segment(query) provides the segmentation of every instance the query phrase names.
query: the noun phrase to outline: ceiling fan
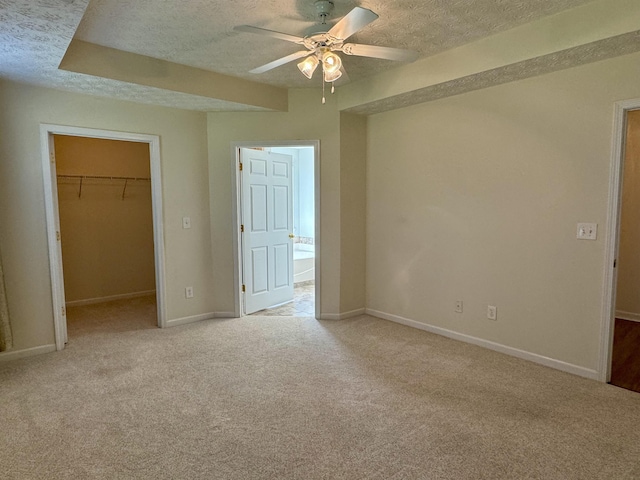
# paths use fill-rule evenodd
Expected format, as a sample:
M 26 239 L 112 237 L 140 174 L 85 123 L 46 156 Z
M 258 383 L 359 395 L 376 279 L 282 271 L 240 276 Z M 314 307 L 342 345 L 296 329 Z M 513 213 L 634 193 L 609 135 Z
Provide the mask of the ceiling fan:
M 302 45 L 305 49 L 253 69 L 248 73 L 259 74 L 299 59 L 306 58 L 297 65 L 299 69 L 307 78 L 311 79 L 318 65 L 322 66 L 324 89 L 324 82 L 332 82 L 332 92 L 334 91 L 333 83 L 341 77 L 345 71 L 340 57 L 336 52 L 358 56 L 410 62 L 415 60 L 419 54 L 413 51 L 387 47 L 350 43 L 345 43 L 346 39 L 379 18 L 377 14 L 367 8 L 355 7 L 345 16 L 327 31 L 301 37 L 248 25 L 235 26 L 233 30 L 264 35 Z M 314 4 L 323 25 L 334 6 L 330 0 L 317 0 Z

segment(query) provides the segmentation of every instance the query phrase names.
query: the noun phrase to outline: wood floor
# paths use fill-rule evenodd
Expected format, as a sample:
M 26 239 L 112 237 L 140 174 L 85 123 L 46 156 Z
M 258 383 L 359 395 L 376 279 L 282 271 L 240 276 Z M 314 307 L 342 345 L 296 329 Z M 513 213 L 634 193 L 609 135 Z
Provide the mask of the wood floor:
M 615 322 L 612 364 L 611 384 L 627 389 L 640 392 L 640 322 L 616 319 Z

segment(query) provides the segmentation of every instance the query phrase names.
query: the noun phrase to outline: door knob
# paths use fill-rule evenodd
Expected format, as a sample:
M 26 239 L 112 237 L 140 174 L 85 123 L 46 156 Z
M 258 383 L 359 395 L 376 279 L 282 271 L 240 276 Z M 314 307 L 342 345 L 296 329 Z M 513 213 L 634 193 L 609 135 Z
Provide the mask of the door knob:
M 294 234 L 290 233 L 289 236 L 289 238 L 293 239 L 295 237 Z

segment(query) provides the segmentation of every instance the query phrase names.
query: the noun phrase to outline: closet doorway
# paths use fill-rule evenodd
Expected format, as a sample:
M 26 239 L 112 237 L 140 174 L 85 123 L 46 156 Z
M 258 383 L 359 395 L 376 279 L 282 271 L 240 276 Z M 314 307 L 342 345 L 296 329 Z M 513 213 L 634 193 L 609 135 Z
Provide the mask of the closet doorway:
M 626 129 L 624 139 L 624 148 L 622 172 L 618 248 L 616 267 L 615 315 L 610 383 L 640 393 L 640 223 L 637 218 L 640 210 L 640 109 L 626 111 Z
M 157 137 L 62 127 L 43 126 L 43 147 L 46 151 L 45 174 L 45 198 L 48 216 L 50 257 L 57 349 L 61 349 L 68 340 L 67 319 L 75 332 L 110 329 L 116 330 L 146 328 L 163 325 L 164 314 L 161 219 L 159 144 Z

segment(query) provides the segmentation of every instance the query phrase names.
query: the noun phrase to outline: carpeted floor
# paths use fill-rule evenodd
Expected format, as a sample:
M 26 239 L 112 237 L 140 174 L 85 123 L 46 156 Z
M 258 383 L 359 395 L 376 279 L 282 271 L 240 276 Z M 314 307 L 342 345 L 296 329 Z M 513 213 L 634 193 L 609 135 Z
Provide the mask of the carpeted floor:
M 112 304 L 112 315 L 118 311 L 119 322 L 94 312 L 93 326 L 70 325 L 70 343 L 65 351 L 0 364 L 0 402 L 2 414 L 0 441 L 0 477 L 4 479 L 564 479 L 640 479 L 640 394 L 591 381 L 438 336 L 366 316 L 349 320 L 320 322 L 310 318 L 248 316 L 241 319 L 208 321 L 161 330 L 134 318 L 136 309 Z

